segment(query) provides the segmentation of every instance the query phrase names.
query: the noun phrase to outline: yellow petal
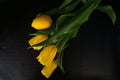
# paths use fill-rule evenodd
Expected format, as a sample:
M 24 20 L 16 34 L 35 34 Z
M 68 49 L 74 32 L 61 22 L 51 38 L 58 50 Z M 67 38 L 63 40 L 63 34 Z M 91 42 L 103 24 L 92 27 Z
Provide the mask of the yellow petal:
M 47 65 L 45 65 L 43 69 L 42 68 L 41 72 L 46 78 L 49 78 L 54 71 L 57 67 L 57 62 L 55 61 L 53 61 Z
M 42 49 L 42 46 L 37 46 L 33 47 L 34 50 L 38 50 Z
M 41 35 L 38 35 L 34 37 L 29 40 L 28 42 L 30 45 L 31 46 L 44 41 L 49 38 L 47 37 L 49 36 L 44 35 L 40 36 Z M 43 47 L 41 46 L 36 46 L 32 48 L 35 50 L 39 50 Z
M 57 51 L 57 47 L 55 45 L 51 45 L 46 47 L 41 51 L 41 52 L 37 58 L 40 63 L 44 65 L 47 65 L 48 63 L 52 62 L 56 55 Z
M 35 17 L 32 22 L 31 26 L 36 29 L 38 30 L 42 30 L 47 29 L 51 26 L 52 22 L 52 20 L 50 16 L 46 15 L 39 15 Z

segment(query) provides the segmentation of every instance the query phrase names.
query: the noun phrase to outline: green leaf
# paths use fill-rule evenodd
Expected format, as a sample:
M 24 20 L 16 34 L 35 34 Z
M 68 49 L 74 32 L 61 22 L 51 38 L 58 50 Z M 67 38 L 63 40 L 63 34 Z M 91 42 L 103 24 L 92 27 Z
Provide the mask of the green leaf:
M 65 6 L 69 4 L 73 1 L 75 0 L 64 0 L 62 4 L 60 5 L 59 10 L 60 10 L 65 7 Z
M 73 15 L 71 14 L 64 14 L 60 16 L 59 16 L 56 22 L 56 30 L 57 30 L 62 27 L 62 25 L 70 19 Z
M 29 34 L 30 36 L 43 35 L 52 35 L 53 34 L 53 30 L 49 29 L 51 30 L 40 30 L 34 33 Z
M 59 13 L 60 14 L 69 12 L 73 10 L 81 1 L 82 0 L 64 0 L 64 2 L 59 6 L 61 7 L 57 7 L 50 10 L 44 13 L 51 15 L 52 16 L 54 16 L 54 15 Z
M 73 18 L 71 18 L 67 21 L 63 23 L 65 24 L 61 25 L 64 27 L 58 28 L 60 29 L 56 31 L 53 36 L 50 37 L 45 41 L 41 43 L 39 43 L 35 45 L 32 46 L 45 46 L 56 43 L 56 42 L 60 40 L 60 39 L 63 35 L 71 32 L 76 28 L 80 29 L 78 28 L 81 27 L 82 24 L 87 21 L 90 15 L 97 7 L 101 1 L 102 0 L 90 0 L 88 1 L 87 1 L 85 5 L 76 12 L 74 14 Z
M 82 0 L 73 0 L 75 1 L 71 1 L 73 2 L 63 8 L 61 11 L 63 13 L 67 13 L 73 11 L 76 7 L 77 6 L 78 6 L 81 1 Z
M 86 0 L 80 0 L 84 3 L 86 3 L 88 1 Z
M 99 6 L 98 9 L 102 12 L 106 13 L 110 18 L 113 24 L 115 24 L 116 20 L 116 16 L 115 12 L 111 6 L 109 5 L 105 6 Z
M 66 19 L 68 20 L 61 24 L 63 25 L 60 26 L 64 26 L 60 28 L 56 33 L 57 33 L 56 36 L 60 35 L 61 34 L 65 34 L 70 32 L 75 28 L 79 26 L 77 25 L 80 25 L 87 21 L 90 15 L 96 8 L 101 0 L 95 0 L 97 1 L 91 0 L 90 0 L 84 5 L 86 6 L 84 6 L 77 11 L 78 12 L 73 13 L 74 17 L 73 15 L 72 18 Z
M 63 39 L 58 42 L 60 44 L 57 44 L 58 49 L 58 53 L 61 53 L 64 49 L 66 45 L 67 41 L 68 43 L 69 38 L 72 33 L 71 34 L 69 33 L 70 34 L 65 34 L 63 38 L 61 38 Z
M 63 59 L 63 54 L 59 54 L 58 53 L 57 58 L 56 60 L 58 65 L 60 69 L 64 72 L 63 63 L 62 65 Z

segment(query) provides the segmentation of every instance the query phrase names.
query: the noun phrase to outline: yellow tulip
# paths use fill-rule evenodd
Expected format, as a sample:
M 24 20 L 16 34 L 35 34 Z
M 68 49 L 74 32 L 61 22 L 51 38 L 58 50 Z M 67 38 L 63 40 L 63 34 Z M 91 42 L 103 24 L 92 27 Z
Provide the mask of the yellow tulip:
M 38 35 L 34 37 L 29 40 L 28 42 L 30 45 L 31 46 L 37 44 L 46 40 L 47 38 L 48 40 L 48 36 L 44 35 Z M 34 46 L 33 49 L 35 50 L 39 50 L 43 47 L 41 46 Z
M 37 58 L 40 63 L 44 65 L 46 65 L 51 62 L 52 62 L 56 55 L 57 51 L 57 47 L 54 45 L 50 45 L 44 48 L 43 49 Z
M 38 30 L 42 30 L 47 29 L 51 26 L 52 22 L 52 18 L 50 16 L 46 15 L 39 15 L 35 17 L 32 22 L 31 26 L 36 29 Z
M 46 64 L 43 69 L 42 68 L 41 72 L 46 78 L 49 78 L 54 71 L 57 67 L 57 62 L 55 61 L 50 62 L 47 66 Z

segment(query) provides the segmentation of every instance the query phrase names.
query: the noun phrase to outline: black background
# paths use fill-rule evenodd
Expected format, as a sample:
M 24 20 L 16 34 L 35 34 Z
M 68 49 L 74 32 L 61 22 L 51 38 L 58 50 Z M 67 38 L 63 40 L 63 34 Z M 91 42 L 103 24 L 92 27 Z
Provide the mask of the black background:
M 91 15 L 89 21 L 88 21 L 84 24 L 82 26 L 77 37 L 69 41 L 69 45 L 65 50 L 63 62 L 63 66 L 65 70 L 64 74 L 58 67 L 52 75 L 48 80 L 119 80 L 119 71 L 120 65 L 119 67 L 120 61 L 119 62 L 120 56 L 120 34 L 119 30 L 120 22 L 119 24 L 120 18 L 120 13 L 119 4 L 118 0 L 106 0 L 101 4 L 110 4 L 114 9 L 117 15 L 117 20 L 114 28 L 109 18 L 106 14 L 103 13 L 98 11 L 94 11 Z M 33 19 L 38 13 L 46 11 L 60 5 L 60 3 L 64 0 L 27 0 L 0 0 L 0 80 L 46 80 L 44 76 L 43 77 L 40 71 L 41 71 L 42 67 L 36 59 L 36 56 L 40 53 L 31 49 L 28 50 L 27 47 L 30 45 L 26 42 L 30 39 L 27 34 L 34 32 L 35 30 L 30 26 Z

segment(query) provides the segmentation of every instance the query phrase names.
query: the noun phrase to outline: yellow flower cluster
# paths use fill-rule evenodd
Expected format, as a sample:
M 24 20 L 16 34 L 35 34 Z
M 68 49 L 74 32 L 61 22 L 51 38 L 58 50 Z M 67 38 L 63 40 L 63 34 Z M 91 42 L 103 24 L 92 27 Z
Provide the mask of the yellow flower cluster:
M 42 74 L 47 78 L 49 78 L 53 72 L 57 67 L 57 63 L 55 59 L 54 61 L 54 59 L 57 53 L 57 49 L 56 45 L 50 45 L 48 46 L 43 48 L 43 49 L 38 56 L 37 59 L 44 67 L 43 68 L 41 71 Z M 52 20 L 50 16 L 46 15 L 39 15 L 33 19 L 32 24 L 31 26 L 36 29 L 38 30 L 42 30 L 47 29 L 51 26 L 52 22 Z M 48 39 L 48 36 L 46 35 L 39 35 L 35 36 L 28 41 L 28 42 L 30 45 L 31 46 L 42 42 Z M 34 50 L 38 50 L 42 49 L 42 46 L 36 46 L 32 47 Z

